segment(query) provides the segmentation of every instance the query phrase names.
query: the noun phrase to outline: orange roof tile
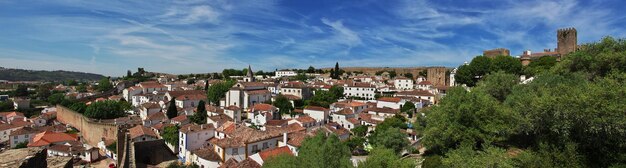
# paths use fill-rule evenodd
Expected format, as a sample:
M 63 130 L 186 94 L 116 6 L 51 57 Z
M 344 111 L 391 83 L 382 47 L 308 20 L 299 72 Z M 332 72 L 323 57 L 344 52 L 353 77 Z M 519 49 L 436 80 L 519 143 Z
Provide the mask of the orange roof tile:
M 54 143 L 70 141 L 74 141 L 78 140 L 76 136 L 77 135 L 72 135 L 64 133 L 47 132 L 47 131 L 35 135 L 32 141 L 27 146 L 31 147 L 44 146 Z
M 397 103 L 401 101 L 401 98 L 395 97 L 382 97 L 378 99 L 378 101 L 391 102 Z
M 147 127 L 140 125 L 138 125 L 134 127 L 129 129 L 130 136 L 131 138 L 135 138 L 139 137 L 143 135 L 151 136 L 156 138 L 157 136 L 155 132 Z

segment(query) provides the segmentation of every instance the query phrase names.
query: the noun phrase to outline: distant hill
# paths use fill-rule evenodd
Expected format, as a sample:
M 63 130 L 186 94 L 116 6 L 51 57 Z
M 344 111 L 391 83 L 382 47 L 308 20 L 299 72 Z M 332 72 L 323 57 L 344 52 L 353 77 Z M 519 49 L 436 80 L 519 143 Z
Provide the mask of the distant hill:
M 0 80 L 15 81 L 55 81 L 78 80 L 98 80 L 104 77 L 103 75 L 90 73 L 78 72 L 65 71 L 61 70 L 54 71 L 32 70 L 15 69 L 11 69 L 0 67 Z

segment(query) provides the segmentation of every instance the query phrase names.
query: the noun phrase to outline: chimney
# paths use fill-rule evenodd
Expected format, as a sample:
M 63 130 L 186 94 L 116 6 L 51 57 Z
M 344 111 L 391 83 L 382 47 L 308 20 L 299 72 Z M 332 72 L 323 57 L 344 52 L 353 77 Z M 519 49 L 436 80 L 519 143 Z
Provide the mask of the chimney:
M 283 133 L 283 141 L 286 145 L 287 143 L 288 137 L 287 139 L 288 135 L 287 137 L 288 133 L 284 132 L 286 133 Z

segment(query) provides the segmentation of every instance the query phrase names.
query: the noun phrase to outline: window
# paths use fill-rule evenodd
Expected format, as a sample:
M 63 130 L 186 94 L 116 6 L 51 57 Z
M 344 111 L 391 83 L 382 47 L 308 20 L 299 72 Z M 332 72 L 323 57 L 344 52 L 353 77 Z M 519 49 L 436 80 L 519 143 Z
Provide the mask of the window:
M 263 149 L 265 149 L 269 148 L 268 144 L 269 143 L 265 142 L 263 144 Z
M 28 138 L 30 136 L 27 134 L 26 133 L 25 138 Z
M 18 136 L 14 136 L 14 139 L 18 139 L 19 134 Z
M 232 151 L 232 155 L 238 155 L 238 148 L 233 148 Z
M 256 153 L 258 150 L 258 146 L 257 145 L 253 145 L 252 150 L 253 153 Z

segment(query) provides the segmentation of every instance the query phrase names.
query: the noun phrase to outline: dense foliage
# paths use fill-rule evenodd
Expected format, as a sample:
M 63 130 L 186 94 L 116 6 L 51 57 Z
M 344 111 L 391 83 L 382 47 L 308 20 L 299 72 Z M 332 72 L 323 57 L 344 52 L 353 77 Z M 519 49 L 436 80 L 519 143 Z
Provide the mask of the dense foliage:
M 478 81 L 486 75 L 490 73 L 495 72 L 502 71 L 509 74 L 520 74 L 524 71 L 521 62 L 517 59 L 510 56 L 496 56 L 495 58 L 491 58 L 484 56 L 476 56 L 469 64 L 460 66 L 457 71 L 455 78 L 458 83 L 468 85 L 466 86 L 472 87 L 476 85 Z
M 319 106 L 327 108 L 333 103 L 336 102 L 339 98 L 343 97 L 343 93 L 344 91 L 343 87 L 339 86 L 332 86 L 329 90 L 329 91 L 320 90 L 316 90 L 314 96 L 308 100 L 305 101 L 305 104 L 308 105 Z
M 274 106 L 278 108 L 279 108 L 279 112 L 281 115 L 282 116 L 284 114 L 291 114 L 291 113 L 294 108 L 292 104 L 287 97 L 286 97 L 281 94 L 279 94 L 275 99 L 275 100 L 273 103 Z
M 197 124 L 203 124 L 207 123 L 207 117 L 208 115 L 206 109 L 206 105 L 204 101 L 202 100 L 200 100 L 197 107 L 196 112 L 190 118 L 191 121 Z
M 87 117 L 97 119 L 112 119 L 126 116 L 126 111 L 130 109 L 131 109 L 131 107 L 130 103 L 123 101 L 119 101 L 119 102 L 111 100 L 104 100 L 106 101 L 101 101 L 95 102 L 88 106 L 87 107 L 84 114 Z
M 168 108 L 166 112 L 166 116 L 170 119 L 174 118 L 178 116 L 178 111 L 175 101 L 176 103 L 175 97 L 172 97 L 170 101 L 169 102 Z
M 365 161 L 358 164 L 358 168 L 388 168 L 386 167 L 393 168 L 415 168 L 416 166 L 415 159 L 411 158 L 401 159 L 394 151 L 390 149 L 377 147 L 378 148 L 374 148 L 368 157 Z
M 626 49 L 626 41 L 613 39 L 609 37 L 597 43 L 583 45 L 580 50 L 564 56 L 560 62 L 551 67 L 554 61 L 549 58 L 540 58 L 537 63 L 532 63 L 526 68 L 532 68 L 536 79 L 526 84 L 518 84 L 517 75 L 503 70 L 493 71 L 483 71 L 480 80 L 476 81 L 477 87 L 468 89 L 452 88 L 439 104 L 427 111 L 423 144 L 435 155 L 443 156 L 440 166 L 447 167 L 597 167 L 626 166 L 626 143 L 623 139 L 626 135 Z M 486 59 L 480 58 L 477 65 L 486 65 Z M 459 71 L 467 65 L 459 67 Z M 429 166 L 435 162 L 429 161 Z
M 290 168 L 305 167 L 328 168 L 346 168 L 353 167 L 350 158 L 350 152 L 347 146 L 340 142 L 337 136 L 333 134 L 327 136 L 320 132 L 315 136 L 306 138 L 302 143 L 302 145 L 299 149 L 299 153 L 298 157 L 286 155 L 272 158 L 265 162 L 263 166 L 271 168 Z
M 173 146 L 178 147 L 179 143 L 178 144 L 179 138 L 179 127 L 176 125 L 172 126 L 165 127 L 163 133 L 161 133 L 161 135 L 165 141 L 166 142 Z
M 209 102 L 215 105 L 219 105 L 220 99 L 224 98 L 226 93 L 227 93 L 232 86 L 235 85 L 235 81 L 233 80 L 228 80 L 226 81 L 221 82 L 211 85 L 208 89 L 207 94 L 207 98 Z

